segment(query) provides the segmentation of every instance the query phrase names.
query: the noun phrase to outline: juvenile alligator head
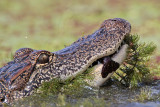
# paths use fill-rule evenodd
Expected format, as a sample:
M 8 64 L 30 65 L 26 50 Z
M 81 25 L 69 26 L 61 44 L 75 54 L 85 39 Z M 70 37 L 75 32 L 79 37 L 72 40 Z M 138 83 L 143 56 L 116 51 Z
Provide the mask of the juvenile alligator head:
M 20 49 L 16 52 L 14 56 L 14 60 L 8 63 L 0 69 L 0 101 L 8 103 L 15 99 L 17 99 L 26 96 L 31 95 L 34 89 L 39 87 L 44 81 L 49 81 L 54 78 L 58 78 L 62 80 L 65 80 L 71 77 L 75 77 L 77 74 L 81 73 L 87 69 L 90 65 L 98 60 L 102 59 L 108 56 L 111 56 L 116 53 L 116 52 L 122 43 L 125 37 L 125 36 L 129 35 L 130 31 L 131 31 L 131 27 L 130 23 L 123 19 L 119 18 L 115 18 L 113 19 L 109 19 L 104 21 L 99 29 L 92 34 L 81 38 L 69 46 L 59 51 L 55 52 L 52 53 L 44 50 L 35 50 L 28 48 L 24 48 Z

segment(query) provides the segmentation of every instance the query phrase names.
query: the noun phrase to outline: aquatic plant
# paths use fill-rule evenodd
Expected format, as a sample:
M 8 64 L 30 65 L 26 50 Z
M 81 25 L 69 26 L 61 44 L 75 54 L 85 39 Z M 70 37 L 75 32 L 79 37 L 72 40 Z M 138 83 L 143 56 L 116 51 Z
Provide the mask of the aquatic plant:
M 149 101 L 153 99 L 151 95 L 151 89 L 146 87 L 142 87 L 144 88 L 141 88 L 140 93 L 134 97 L 134 98 L 129 101 L 133 102 L 140 102 Z
M 156 45 L 155 44 L 151 42 L 152 43 L 139 43 L 140 36 L 136 35 L 131 35 L 127 37 L 126 38 L 126 43 L 129 44 L 128 56 L 127 57 L 123 64 L 122 64 L 117 72 L 116 71 L 117 76 L 114 77 L 114 79 L 118 79 L 123 85 L 131 87 L 137 87 L 139 82 L 142 82 L 142 80 L 146 80 L 151 79 L 150 71 L 150 67 L 147 64 L 147 63 L 150 59 L 150 57 L 155 50 L 156 49 Z
M 54 79 L 48 82 L 43 83 L 41 87 L 36 91 L 39 93 L 43 93 L 43 95 L 46 95 L 58 93 L 65 93 L 65 95 L 70 95 L 70 96 L 74 95 L 74 97 L 79 97 L 84 93 L 82 92 L 87 91 L 90 89 L 85 87 L 88 85 L 86 81 L 85 80 L 87 79 L 92 80 L 93 77 L 89 75 L 89 72 L 93 71 L 92 70 L 92 68 L 91 68 L 89 69 L 85 72 L 79 75 L 75 78 L 71 78 L 65 81 L 62 81 L 58 79 Z

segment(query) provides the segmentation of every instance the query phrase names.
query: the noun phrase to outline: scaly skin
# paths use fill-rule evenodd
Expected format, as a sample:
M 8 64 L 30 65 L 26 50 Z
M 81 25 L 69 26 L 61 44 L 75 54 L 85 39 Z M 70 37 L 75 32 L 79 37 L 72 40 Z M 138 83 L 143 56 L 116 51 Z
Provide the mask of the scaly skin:
M 34 89 L 39 87 L 44 81 L 49 81 L 54 78 L 58 78 L 62 80 L 65 80 L 69 78 L 72 78 L 79 74 L 83 72 L 95 61 L 103 57 L 109 56 L 116 52 L 118 49 L 123 40 L 124 40 L 125 36 L 129 34 L 131 30 L 131 26 L 130 23 L 123 19 L 119 18 L 115 18 L 113 19 L 109 19 L 104 21 L 99 29 L 92 34 L 81 38 L 69 46 L 59 51 L 55 52 L 50 52 L 43 50 L 35 50 L 28 48 L 23 48 L 16 51 L 14 58 L 14 60 L 10 62 L 1 68 L 0 69 L 0 96 L 1 102 L 9 103 L 16 99 L 31 95 L 33 93 Z M 105 72 L 109 72 L 111 71 L 107 71 Z

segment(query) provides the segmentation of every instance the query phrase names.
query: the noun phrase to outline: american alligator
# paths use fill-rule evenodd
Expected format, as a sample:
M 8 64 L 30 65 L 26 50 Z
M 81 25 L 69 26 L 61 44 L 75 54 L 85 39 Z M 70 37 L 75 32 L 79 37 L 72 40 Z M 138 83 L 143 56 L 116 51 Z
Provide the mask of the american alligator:
M 79 74 L 83 72 L 90 66 L 95 63 L 99 61 L 103 63 L 102 74 L 101 72 L 102 78 L 105 78 L 119 67 L 119 63 L 113 60 L 115 58 L 112 58 L 118 51 L 123 43 L 125 37 L 129 34 L 131 30 L 131 26 L 129 22 L 123 19 L 119 18 L 115 18 L 113 19 L 109 19 L 104 21 L 98 30 L 92 34 L 81 38 L 76 41 L 69 46 L 63 49 L 56 52 L 51 52 L 44 50 L 36 50 L 29 48 L 22 48 L 16 51 L 14 56 L 14 60 L 8 63 L 1 68 L 0 69 L 0 101 L 4 103 L 9 103 L 16 99 L 31 95 L 35 89 L 39 87 L 43 82 L 48 81 L 54 78 L 58 78 L 64 81 L 69 78 L 72 78 Z

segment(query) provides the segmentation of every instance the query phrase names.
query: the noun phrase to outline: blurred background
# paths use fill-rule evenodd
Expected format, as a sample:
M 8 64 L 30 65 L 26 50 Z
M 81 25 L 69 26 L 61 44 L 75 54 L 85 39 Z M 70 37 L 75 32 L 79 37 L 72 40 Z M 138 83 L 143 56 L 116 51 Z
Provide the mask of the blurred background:
M 151 42 L 151 41 L 157 45 L 157 50 L 154 54 L 155 60 L 160 61 L 159 53 L 160 51 L 160 10 L 160 0 L 98 0 L 100 1 L 94 0 L 0 0 L 0 63 L 1 65 L 11 60 L 11 57 L 17 49 L 27 47 L 35 49 L 40 49 L 52 51 L 56 51 L 63 48 L 68 45 L 69 45 L 80 37 L 84 35 L 92 34 L 96 30 L 97 30 L 102 22 L 106 19 L 113 18 L 117 17 L 126 19 L 131 23 L 132 27 L 132 34 L 137 34 L 141 36 L 141 41 L 146 42 Z

